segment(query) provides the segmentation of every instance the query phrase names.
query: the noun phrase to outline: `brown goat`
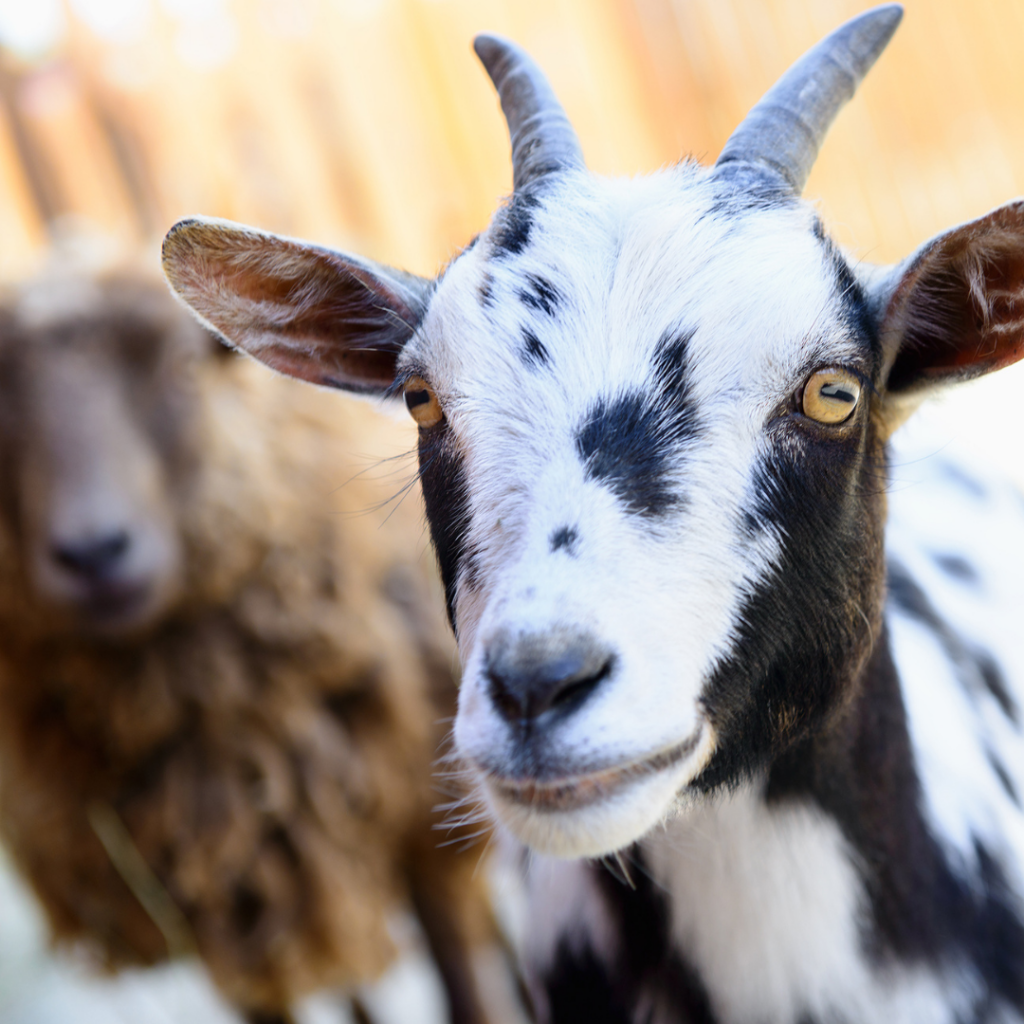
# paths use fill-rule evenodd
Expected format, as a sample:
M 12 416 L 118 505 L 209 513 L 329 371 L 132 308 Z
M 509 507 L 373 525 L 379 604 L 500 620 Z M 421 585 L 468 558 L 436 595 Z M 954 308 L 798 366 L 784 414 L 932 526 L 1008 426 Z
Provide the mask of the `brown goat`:
M 378 975 L 395 953 L 384 920 L 394 907 L 415 906 L 448 990 L 453 1021 L 483 1020 L 471 963 L 473 946 L 489 939 L 489 918 L 473 873 L 479 854 L 438 850 L 431 771 L 443 719 L 454 707 L 453 661 L 415 495 L 384 511 L 408 466 L 384 480 L 359 453 L 405 453 L 413 444 L 406 428 L 357 403 L 342 405 L 217 348 L 158 285 L 131 274 L 52 276 L 12 295 L 0 314 L 0 820 L 4 839 L 41 899 L 57 939 L 91 942 L 111 968 L 198 950 L 220 988 L 253 1020 L 285 1020 L 295 998 L 320 986 L 349 985 Z

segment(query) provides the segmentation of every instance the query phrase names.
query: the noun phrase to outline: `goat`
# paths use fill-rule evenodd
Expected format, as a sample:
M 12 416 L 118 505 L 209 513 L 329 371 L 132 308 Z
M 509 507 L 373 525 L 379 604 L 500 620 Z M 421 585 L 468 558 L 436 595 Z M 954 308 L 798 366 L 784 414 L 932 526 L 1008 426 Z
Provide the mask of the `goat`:
M 414 496 L 387 515 L 371 513 L 391 497 L 395 484 L 359 460 L 365 445 L 393 456 L 408 451 L 408 429 L 366 410 L 340 409 L 228 352 L 180 309 L 163 284 L 134 270 L 47 273 L 5 298 L 0 311 L 0 831 L 47 912 L 56 939 L 87 942 L 110 968 L 198 951 L 222 991 L 255 1022 L 282 1021 L 294 999 L 317 988 L 372 980 L 394 957 L 388 916 L 415 906 L 447 987 L 454 1022 L 492 1019 L 474 978 L 492 926 L 476 868 L 480 852 L 441 848 L 431 775 L 442 715 L 455 713 L 454 656 Z M 343 462 L 357 476 L 346 490 L 333 494 Z
M 515 44 L 484 35 L 474 45 L 499 93 L 511 136 L 515 191 L 487 228 L 432 282 L 363 259 L 218 220 L 186 219 L 164 239 L 164 268 L 173 289 L 214 331 L 275 369 L 325 387 L 402 396 L 420 430 L 419 455 L 427 514 L 464 667 L 454 739 L 495 819 L 531 852 L 523 861 L 530 908 L 522 956 L 540 1021 L 778 1023 L 1024 1021 L 1024 756 L 1018 678 L 945 616 L 979 603 L 991 580 L 965 562 L 957 576 L 925 575 L 933 560 L 885 547 L 888 439 L 930 391 L 1006 366 L 1024 355 L 1024 202 L 1016 201 L 937 237 L 896 267 L 869 267 L 843 256 L 801 193 L 827 128 L 897 28 L 903 9 L 890 3 L 854 18 L 801 57 L 750 112 L 709 169 L 690 161 L 637 180 L 603 180 L 587 172 L 576 136 L 541 72 Z M 982 535 L 996 522 L 980 500 L 963 506 L 964 478 L 946 472 L 927 500 L 969 509 Z M 991 571 L 1021 571 L 1018 539 Z M 1024 527 L 1019 501 L 1009 501 L 1000 530 Z

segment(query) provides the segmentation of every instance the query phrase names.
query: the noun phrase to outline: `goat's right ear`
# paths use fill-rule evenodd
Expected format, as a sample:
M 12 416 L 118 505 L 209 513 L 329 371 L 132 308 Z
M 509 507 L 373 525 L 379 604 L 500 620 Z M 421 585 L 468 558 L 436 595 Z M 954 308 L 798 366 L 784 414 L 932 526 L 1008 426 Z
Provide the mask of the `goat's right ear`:
M 361 392 L 384 392 L 393 381 L 397 357 L 426 312 L 435 282 L 334 251 L 221 220 L 197 218 L 178 221 L 167 234 L 162 249 L 162 268 L 174 292 L 216 333 L 279 372 L 317 384 Z
M 897 426 L 930 391 L 1000 369 L 1024 358 L 1024 200 L 1013 201 L 973 221 L 947 231 L 923 245 L 916 253 L 896 267 L 865 270 L 866 292 L 875 311 L 884 358 L 882 416 L 890 428 Z

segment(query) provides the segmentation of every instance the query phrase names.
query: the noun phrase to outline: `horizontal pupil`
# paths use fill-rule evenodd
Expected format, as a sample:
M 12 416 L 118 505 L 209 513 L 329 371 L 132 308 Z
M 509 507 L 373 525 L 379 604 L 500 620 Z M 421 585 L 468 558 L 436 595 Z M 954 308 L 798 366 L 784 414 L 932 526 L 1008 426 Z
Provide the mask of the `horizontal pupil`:
M 420 390 L 418 391 L 409 391 L 405 392 L 405 401 L 408 409 L 412 410 L 414 408 L 430 401 L 430 392 L 426 390 Z
M 844 389 L 842 385 L 838 384 L 826 384 L 820 390 L 820 394 L 825 397 L 839 400 L 848 403 L 852 403 L 856 400 L 856 396 L 851 392 Z

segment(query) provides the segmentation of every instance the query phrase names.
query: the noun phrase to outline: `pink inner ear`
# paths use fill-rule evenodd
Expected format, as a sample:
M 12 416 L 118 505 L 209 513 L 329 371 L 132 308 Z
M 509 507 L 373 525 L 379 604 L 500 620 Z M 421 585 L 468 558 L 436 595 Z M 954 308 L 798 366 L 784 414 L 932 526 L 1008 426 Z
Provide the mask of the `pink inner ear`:
M 897 393 L 921 385 L 966 379 L 1007 366 L 1024 357 L 1024 203 L 1013 203 L 939 238 L 908 270 L 889 303 L 882 334 L 895 329 L 901 342 L 888 379 L 887 390 Z

